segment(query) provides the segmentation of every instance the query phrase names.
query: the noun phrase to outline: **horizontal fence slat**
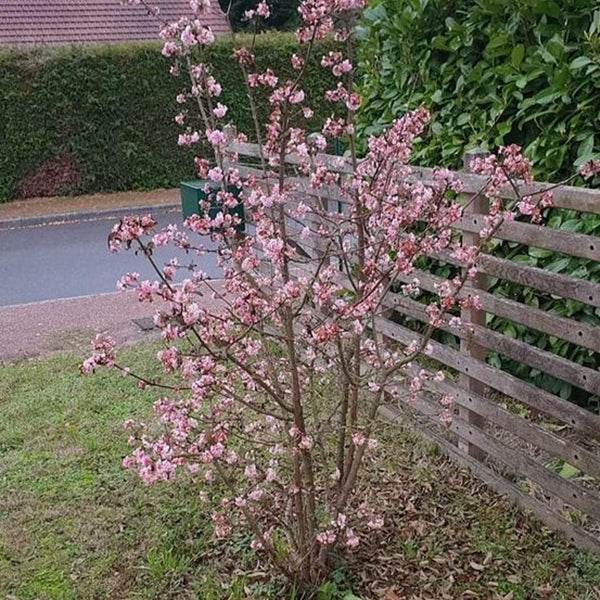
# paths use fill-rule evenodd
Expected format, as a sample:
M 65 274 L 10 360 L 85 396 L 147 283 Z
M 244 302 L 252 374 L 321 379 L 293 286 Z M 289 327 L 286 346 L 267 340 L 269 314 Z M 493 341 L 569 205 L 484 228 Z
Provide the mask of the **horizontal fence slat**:
M 566 255 L 588 259 L 600 262 L 600 238 L 582 234 L 562 231 L 532 224 L 513 221 L 507 221 L 502 224 L 493 237 L 524 244 L 528 246 L 551 250 Z M 469 216 L 462 218 L 460 228 L 464 231 L 479 233 L 484 227 L 484 220 L 482 216 Z
M 331 171 L 350 174 L 353 173 L 352 161 L 348 158 L 341 156 L 322 153 L 317 153 L 314 157 L 315 161 L 326 165 Z M 253 157 L 257 158 L 261 156 L 260 145 L 243 142 L 234 142 L 228 145 L 227 150 L 243 156 Z M 285 155 L 285 163 L 289 165 L 299 165 L 305 163 L 305 159 L 294 153 Z M 274 170 L 273 166 L 268 168 Z
M 567 209 L 585 213 L 591 213 L 600 214 L 600 190 L 571 186 L 556 186 L 556 184 L 545 182 L 538 182 L 531 185 L 525 185 L 521 182 L 517 185 L 521 196 L 541 193 L 551 188 L 553 192 L 553 207 Z M 476 194 L 483 188 L 487 180 L 484 176 L 459 172 L 454 172 L 460 179 L 464 186 L 464 192 L 468 194 Z M 426 182 L 433 180 L 433 169 L 424 167 L 413 167 L 413 178 Z M 500 190 L 499 196 L 511 200 L 515 199 L 515 193 L 511 186 L 507 185 Z
M 574 428 L 596 439 L 600 439 L 600 417 L 588 411 L 506 373 L 464 355 L 436 341 L 430 341 L 431 352 L 430 357 L 461 373 L 465 373 L 490 387 L 531 407 L 558 419 Z M 384 335 L 403 344 L 408 344 L 421 336 L 398 324 L 379 317 L 376 322 L 380 332 Z
M 493 425 L 504 429 L 516 435 L 526 442 L 577 467 L 587 474 L 600 480 L 600 456 L 582 447 L 574 441 L 569 440 L 543 428 L 531 421 L 517 415 L 504 408 L 493 400 L 482 397 L 461 388 L 459 384 L 447 378 L 443 381 L 437 381 L 432 378 L 426 385 L 441 395 L 449 395 L 453 397 L 455 403 L 468 409 L 484 417 Z M 410 376 L 416 376 L 419 371 L 426 370 L 433 378 L 434 374 L 431 370 L 414 366 L 409 370 Z
M 565 479 L 549 470 L 520 450 L 512 447 L 495 438 L 472 424 L 468 423 L 455 414 L 449 428 L 463 440 L 479 448 L 495 459 L 511 469 L 515 475 L 521 475 L 542 487 L 544 491 L 559 498 L 568 505 L 581 511 L 595 520 L 600 520 L 600 498 L 574 481 Z M 420 395 L 414 400 L 409 404 L 425 416 L 435 416 L 437 406 L 430 400 Z
M 586 323 L 578 322 L 486 292 L 477 289 L 476 293 L 480 299 L 483 310 L 492 314 L 503 317 L 531 328 L 557 337 L 600 353 L 600 335 L 597 327 Z M 435 292 L 435 285 L 440 284 L 446 280 L 421 270 L 414 270 L 410 276 L 398 276 L 399 279 L 408 283 L 417 278 L 420 282 L 420 287 L 428 291 Z M 466 287 L 461 294 L 461 297 L 474 293 Z
M 555 273 L 538 268 L 515 263 L 508 260 L 486 255 L 481 255 L 478 261 L 478 267 L 487 274 L 506 280 L 512 281 L 537 290 L 559 296 L 576 300 L 600 308 L 600 284 Z
M 349 200 L 341 195 L 339 186 L 331 185 L 324 185 L 318 188 L 311 186 L 306 178 L 300 177 L 286 176 L 286 183 L 294 185 L 299 188 L 292 194 L 313 196 L 319 198 L 329 201 L 339 202 L 343 204 L 348 204 Z M 277 183 L 277 177 L 265 177 L 262 170 L 255 167 L 244 165 L 236 165 L 241 176 L 253 176 L 273 183 Z
M 532 512 L 551 528 L 565 534 L 569 542 L 600 553 L 600 540 L 555 512 L 535 498 L 527 494 L 493 470 L 475 459 L 467 455 L 430 427 L 414 422 L 410 427 L 415 427 L 421 431 L 425 437 L 437 444 L 439 448 L 457 463 L 469 469 L 486 484 L 499 493 L 508 497 L 521 507 Z M 403 413 L 395 407 L 384 406 L 379 410 L 382 417 L 391 422 L 401 421 Z M 429 420 L 435 420 L 430 415 Z
M 557 186 L 551 183 L 541 182 L 530 185 L 518 184 L 520 195 L 539 194 L 548 189 L 553 187 L 553 207 L 574 210 L 579 212 L 600 214 L 600 190 L 571 186 Z M 465 194 L 474 194 L 480 191 L 486 184 L 487 178 L 483 176 L 461 172 L 453 172 L 463 182 Z M 256 144 L 235 142 L 229 145 L 228 150 L 239 154 L 243 156 L 260 157 L 260 147 Z M 344 168 L 335 167 L 341 157 L 327 154 L 317 154 L 317 160 L 321 160 L 326 164 L 334 166 L 334 171 L 349 173 L 353 170 L 348 160 Z M 413 174 L 410 179 L 425 181 L 433 181 L 433 169 L 422 167 L 412 167 Z M 500 192 L 500 196 L 507 199 L 515 199 L 515 193 L 511 186 L 507 185 Z M 299 156 L 291 155 L 286 155 L 286 164 L 299 164 Z
M 572 299 L 600 308 L 600 284 L 583 279 L 575 278 L 527 265 L 514 262 L 509 259 L 501 258 L 487 254 L 481 254 L 477 260 L 477 268 L 487 274 L 500 279 L 511 281 L 536 290 L 565 298 Z M 457 266 L 462 266 L 461 262 L 453 258 L 450 252 L 430 254 L 432 258 Z
M 552 353 L 538 348 L 520 340 L 512 338 L 473 323 L 468 323 L 472 333 L 465 332 L 463 328 L 453 328 L 448 325 L 448 317 L 440 328 L 463 339 L 470 339 L 486 348 L 500 353 L 517 361 L 522 362 L 534 368 L 550 373 L 556 377 L 594 394 L 600 390 L 600 372 L 583 366 Z M 390 294 L 390 305 L 402 313 L 426 323 L 428 319 L 424 304 L 398 294 Z

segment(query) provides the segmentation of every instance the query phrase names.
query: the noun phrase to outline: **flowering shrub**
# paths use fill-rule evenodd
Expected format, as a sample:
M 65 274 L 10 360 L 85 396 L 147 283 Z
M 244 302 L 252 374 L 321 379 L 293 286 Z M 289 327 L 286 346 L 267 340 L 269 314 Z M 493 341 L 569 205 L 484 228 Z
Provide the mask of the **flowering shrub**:
M 354 91 L 352 55 L 342 51 L 329 53 L 322 62 L 340 81 L 325 100 L 346 107 L 346 119 L 332 117 L 316 135 L 290 125 L 292 115 L 312 116 L 301 86 L 305 55 L 292 58 L 298 79 L 280 82 L 273 71 L 255 72 L 252 48 L 238 48 L 235 56 L 245 76 L 252 111 L 255 88 L 270 88 L 271 115 L 261 147 L 261 169 L 245 175 L 236 167 L 233 142 L 223 124 L 228 108 L 219 102 L 221 88 L 202 56 L 213 37 L 201 21 L 208 0 L 189 2 L 195 16 L 163 27 L 164 54 L 174 58 L 173 74 L 188 73 L 190 85 L 177 99 L 183 109 L 177 120 L 184 129 L 179 143 L 191 146 L 204 137 L 214 149 L 214 161 L 196 159 L 197 171 L 221 209 L 211 217 L 206 202 L 201 213 L 186 220 L 184 231 L 173 225 L 157 231 L 152 216 L 125 218 L 113 228 L 109 240 L 112 251 L 136 247 L 154 264 L 157 281 L 141 281 L 136 273 L 127 274 L 118 282 L 121 289 L 134 289 L 140 302 L 158 302 L 154 323 L 161 329 L 164 348 L 156 355 L 169 379 L 161 381 L 130 372 L 117 362 L 113 340 L 104 335 L 97 337 L 94 354 L 82 365 L 87 373 L 104 364 L 137 378 L 141 387 L 158 387 L 164 394 L 153 406 L 160 428 L 127 421 L 133 452 L 123 462 L 148 484 L 173 480 L 182 470 L 194 477 L 211 508 L 215 537 L 228 538 L 238 527 L 253 532 L 252 546 L 301 589 L 310 590 L 327 576 L 334 552 L 353 551 L 360 543 L 358 532 L 376 531 L 386 525 L 374 507 L 353 496 L 363 466 L 377 450 L 376 413 L 404 376 L 410 394 L 419 394 L 428 384 L 425 370 L 409 377 L 405 373 L 421 352 L 427 352 L 429 337 L 455 307 L 478 309 L 478 297 L 460 293 L 475 270 L 479 249 L 516 210 L 537 219 L 549 196 L 518 198 L 508 207 L 495 198 L 498 188 L 519 178 L 530 181 L 530 165 L 514 146 L 471 166 L 489 177 L 483 193 L 491 198 L 491 209 L 478 246 L 464 246 L 452 229 L 462 216 L 461 183 L 446 169 L 435 170 L 430 183 L 412 180 L 408 162 L 413 144 L 427 125 L 429 113 L 421 108 L 399 119 L 382 135 L 369 140 L 366 157 L 357 157 L 354 118 L 361 97 Z M 406 346 L 390 343 L 383 334 L 388 292 L 413 272 L 415 261 L 429 252 L 451 251 L 464 265 L 463 274 L 439 287 L 437 298 L 427 306 L 429 330 Z M 297 35 L 309 54 L 314 41 L 332 34 L 348 50 L 355 14 L 367 0 L 305 0 L 299 9 L 303 24 Z M 222 281 L 211 281 L 201 268 L 172 261 L 162 267 L 154 263 L 151 249 L 171 243 L 199 259 L 209 251 L 196 240 L 210 238 L 223 273 Z M 319 154 L 331 138 L 345 138 L 350 156 L 336 159 Z M 241 194 L 250 231 L 247 237 L 235 232 L 241 218 L 234 211 Z M 268 18 L 268 5 L 261 1 L 248 19 Z M 439 402 L 442 422 L 451 421 L 448 396 Z M 418 280 L 401 288 L 406 295 L 419 291 Z M 316 248 L 305 252 L 300 244 L 316 240 Z M 292 178 L 285 160 L 291 158 L 296 168 Z M 203 129 L 192 126 L 198 113 Z

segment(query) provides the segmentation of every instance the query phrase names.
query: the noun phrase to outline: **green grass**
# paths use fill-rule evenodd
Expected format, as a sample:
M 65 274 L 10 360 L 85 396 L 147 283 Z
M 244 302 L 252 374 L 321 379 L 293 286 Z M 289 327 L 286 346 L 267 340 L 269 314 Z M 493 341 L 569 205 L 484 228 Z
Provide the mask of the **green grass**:
M 248 548 L 248 539 L 240 536 L 224 546 L 212 540 L 209 514 L 191 483 L 145 487 L 119 466 L 128 449 L 122 423 L 127 417 L 151 418 L 152 394 L 137 390 L 134 380 L 105 370 L 89 378 L 78 374 L 79 356 L 63 354 L 0 368 L 0 599 L 11 595 L 21 600 L 181 599 L 224 600 L 295 598 L 282 592 L 281 581 L 264 575 L 266 567 Z M 389 428 L 382 432 L 382 457 L 366 480 L 365 488 L 387 517 L 383 545 L 368 542 L 360 554 L 350 559 L 320 591 L 320 600 L 342 600 L 352 584 L 357 597 L 374 599 L 381 589 L 393 590 L 400 598 L 460 599 L 469 589 L 480 598 L 546 599 L 567 600 L 591 600 L 600 598 L 600 562 L 590 554 L 570 549 L 535 520 L 525 518 L 507 503 L 422 444 L 412 434 Z M 152 373 L 155 347 L 129 348 L 125 362 Z

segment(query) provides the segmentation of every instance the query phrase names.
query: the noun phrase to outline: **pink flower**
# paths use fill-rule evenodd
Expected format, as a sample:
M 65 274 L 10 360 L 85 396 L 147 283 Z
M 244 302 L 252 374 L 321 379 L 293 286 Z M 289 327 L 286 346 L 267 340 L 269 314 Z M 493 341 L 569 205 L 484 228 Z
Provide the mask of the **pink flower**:
M 378 440 L 373 438 L 369 438 L 367 441 L 367 448 L 372 451 L 376 450 L 377 449 L 379 444 Z
M 146 280 L 142 282 L 136 287 L 135 291 L 138 301 L 142 302 L 146 301 L 148 302 L 152 302 L 155 294 L 158 292 L 159 286 L 158 282 L 153 282 Z
M 224 133 L 220 130 L 207 130 L 206 133 L 207 140 L 214 146 L 222 146 L 226 144 L 226 137 Z
M 366 444 L 367 440 L 363 433 L 361 432 L 356 432 L 352 434 L 352 441 L 355 446 L 362 446 Z
M 201 314 L 201 310 L 197 303 L 189 303 L 184 306 L 182 313 L 183 320 L 186 325 L 190 326 L 197 322 Z
M 215 41 L 215 37 L 211 29 L 207 27 L 200 27 L 197 33 L 197 39 L 200 44 L 205 45 L 210 45 Z
M 171 347 L 171 348 L 157 352 L 157 356 L 158 360 L 162 363 L 164 367 L 167 372 L 172 373 L 176 371 L 179 366 L 181 361 L 180 352 L 176 347 Z
M 480 297 L 477 295 L 471 295 L 467 297 L 460 300 L 460 304 L 461 308 L 466 309 L 471 309 L 480 310 L 482 307 Z
M 289 95 L 288 100 L 291 104 L 298 104 L 304 101 L 305 95 L 304 91 L 302 90 L 297 90 L 295 91 Z
M 210 7 L 210 0 L 190 0 L 190 8 L 194 13 L 198 13 L 203 11 L 206 7 Z
M 532 197 L 525 197 L 518 203 L 518 209 L 521 214 L 526 215 L 530 215 L 535 211 L 535 206 L 532 202 Z
M 179 134 L 178 139 L 178 145 L 184 147 L 190 146 L 199 142 L 200 137 L 198 131 L 193 131 L 195 132 Z
M 184 46 L 189 46 L 196 45 L 198 42 L 195 35 L 192 30 L 191 26 L 189 25 L 181 32 L 181 41 Z
M 265 19 L 269 18 L 270 14 L 270 10 L 268 4 L 263 0 L 260 1 L 256 8 L 256 14 L 261 17 Z
M 257 468 L 255 464 L 250 464 L 246 466 L 244 473 L 246 477 L 250 479 L 254 479 L 258 476 L 258 472 Z
M 298 448 L 305 450 L 309 450 L 312 448 L 313 444 L 313 440 L 311 436 L 302 436 L 298 444 Z
M 589 179 L 599 174 L 600 172 L 600 159 L 594 159 L 589 161 L 581 168 L 580 172 L 581 176 L 585 179 Z
M 228 107 L 220 103 L 218 103 L 216 107 L 213 110 L 213 114 L 218 118 L 223 118 L 226 114 L 228 110 Z
M 453 419 L 452 415 L 450 411 L 446 409 L 445 409 L 441 411 L 440 416 L 440 420 L 442 424 L 448 427 L 452 424 Z
M 123 276 L 118 280 L 117 285 L 117 289 L 122 291 L 127 289 L 131 287 L 135 287 L 138 283 L 139 277 L 139 273 L 128 273 Z
M 304 67 L 305 63 L 305 59 L 296 54 L 293 54 L 291 59 L 292 67 L 296 70 L 300 70 Z
M 346 547 L 353 549 L 357 547 L 359 545 L 360 541 L 358 537 L 354 532 L 352 529 L 348 528 L 346 531 Z
M 314 115 L 314 111 L 311 109 L 307 107 L 303 107 L 302 111 L 304 118 L 308 120 L 311 119 Z
M 452 405 L 454 401 L 453 397 L 450 395 L 445 395 L 440 398 L 440 404 L 444 407 L 448 407 Z
M 221 95 L 222 89 L 221 85 L 211 76 L 206 78 L 206 86 L 208 93 L 211 97 L 217 97 Z
M 346 73 L 352 71 L 353 67 L 352 63 L 346 59 L 332 67 L 332 71 L 334 76 L 339 77 Z
M 248 494 L 248 499 L 254 502 L 259 502 L 262 497 L 264 493 L 265 492 L 261 489 L 259 488 L 254 490 Z
M 178 45 L 175 42 L 169 41 L 163 45 L 162 52 L 163 56 L 168 57 L 174 57 L 179 55 L 180 49 Z
M 114 365 L 115 357 L 115 343 L 112 337 L 105 333 L 101 333 L 96 335 L 93 345 L 94 352 L 93 352 L 92 356 L 85 360 L 81 367 L 82 373 L 89 374 L 93 373 L 98 366 L 104 366 L 111 367 Z
M 362 334 L 364 330 L 364 326 L 360 321 L 356 320 L 355 320 L 352 325 L 353 331 L 354 334 L 358 336 Z
M 351 111 L 356 111 L 360 107 L 362 100 L 361 96 L 357 93 L 351 93 L 346 102 L 347 109 Z
M 211 181 L 219 182 L 223 181 L 223 175 L 222 170 L 218 167 L 214 167 L 208 171 L 207 176 Z
M 333 545 L 337 538 L 337 533 L 333 530 L 327 530 L 318 534 L 317 534 L 316 538 L 318 543 L 322 545 Z

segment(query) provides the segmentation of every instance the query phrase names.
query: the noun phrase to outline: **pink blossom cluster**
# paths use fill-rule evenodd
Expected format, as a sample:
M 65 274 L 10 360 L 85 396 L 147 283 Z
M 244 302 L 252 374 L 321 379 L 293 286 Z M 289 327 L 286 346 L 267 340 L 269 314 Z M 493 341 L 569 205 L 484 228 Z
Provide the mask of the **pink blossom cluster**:
M 531 172 L 531 162 L 523 156 L 520 146 L 514 145 L 499 148 L 498 155 L 491 154 L 485 158 L 476 158 L 470 165 L 471 171 L 488 177 L 485 188 L 482 192 L 490 200 L 489 213 L 484 219 L 485 223 L 480 232 L 481 238 L 490 238 L 503 222 L 513 220 L 518 214 L 529 216 L 534 224 L 542 221 L 542 211 L 552 205 L 552 191 L 546 191 L 536 198 L 526 195 L 520 198 L 516 210 L 511 208 L 505 210 L 505 203 L 499 193 L 502 188 L 508 186 L 510 181 L 514 185 L 531 185 L 533 181 L 533 176 Z
M 435 287 L 435 298 L 421 307 L 431 328 L 462 326 L 457 310 L 480 310 L 481 300 L 464 286 L 475 275 L 481 246 L 505 220 L 523 214 L 535 220 L 550 201 L 550 196 L 520 195 L 515 206 L 499 201 L 499 189 L 514 182 L 531 183 L 531 165 L 513 145 L 471 166 L 488 181 L 482 193 L 490 199 L 490 215 L 481 233 L 482 244 L 465 245 L 455 232 L 463 216 L 462 184 L 448 169 L 436 169 L 427 183 L 415 177 L 409 163 L 413 146 L 425 131 L 431 115 L 422 107 L 399 118 L 383 134 L 369 138 L 366 156 L 358 158 L 354 119 L 362 99 L 353 84 L 353 60 L 341 50 L 330 51 L 320 62 L 336 76 L 336 85 L 323 99 L 339 105 L 319 132 L 309 133 L 297 125 L 299 118 L 310 119 L 314 111 L 301 82 L 312 42 L 333 33 L 338 42 L 349 39 L 353 13 L 364 8 L 367 0 L 304 0 L 298 9 L 303 22 L 297 36 L 306 51 L 291 57 L 298 78 L 283 81 L 271 69 L 258 70 L 251 45 L 234 51 L 252 103 L 258 87 L 267 92 L 270 114 L 264 129 L 257 128 L 260 168 L 231 167 L 236 157 L 232 132 L 222 125 L 229 108 L 217 100 L 223 91 L 206 60 L 205 45 L 212 43 L 212 33 L 202 22 L 208 0 L 189 3 L 196 16 L 168 24 L 162 29 L 163 53 L 174 59 L 173 76 L 187 70 L 191 83 L 175 98 L 182 111 L 174 118 L 183 128 L 178 142 L 186 147 L 206 139 L 215 156 L 197 156 L 195 166 L 209 200 L 201 202 L 200 213 L 187 219 L 183 230 L 171 225 L 158 230 L 151 216 L 125 218 L 110 232 L 111 251 L 134 247 L 150 259 L 153 248 L 174 245 L 191 257 L 189 266 L 175 259 L 156 267 L 156 281 L 142 280 L 138 273 L 128 273 L 117 283 L 120 289 L 133 290 L 138 300 L 156 305 L 154 322 L 161 331 L 163 345 L 156 357 L 164 376 L 157 378 L 130 374 L 142 389 L 158 387 L 162 394 L 154 403 L 155 424 L 126 422 L 133 450 L 123 463 L 147 484 L 172 480 L 179 474 L 194 478 L 212 508 L 214 535 L 226 539 L 241 527 L 252 532 L 251 547 L 262 552 L 293 579 L 310 581 L 326 568 L 330 551 L 357 548 L 363 535 L 374 535 L 385 523 L 370 504 L 355 496 L 363 464 L 377 461 L 376 412 L 403 377 L 413 398 L 443 384 L 444 375 L 415 366 L 418 354 L 431 354 L 430 333 L 395 345 L 385 338 L 385 314 L 393 305 L 390 291 L 399 290 L 395 302 L 412 302 L 422 289 L 414 264 L 423 256 L 449 254 L 462 265 L 464 273 Z M 99 365 L 117 366 L 111 338 L 100 336 L 83 370 L 90 373 Z M 332 159 L 324 154 L 333 138 L 347 141 L 350 156 Z M 222 276 L 217 281 L 208 277 L 201 262 L 208 252 L 214 253 Z M 441 396 L 440 419 L 446 426 L 452 423 L 452 397 Z M 249 234 L 236 232 L 239 217 L 233 212 L 242 200 Z M 262 0 L 246 18 L 269 18 L 269 6 Z M 191 126 L 199 116 L 202 126 Z M 585 172 L 596 173 L 595 163 Z
M 123 247 L 129 249 L 132 243 L 148 233 L 155 227 L 156 223 L 155 219 L 150 215 L 146 215 L 141 217 L 133 216 L 129 216 L 124 218 L 117 224 L 113 227 L 108 239 L 109 244 L 109 248 L 112 252 L 116 252 Z
M 257 4 L 255 9 L 245 11 L 244 16 L 245 20 L 252 20 L 256 18 L 268 19 L 270 15 L 270 9 L 267 3 L 263 0 L 262 0 Z
M 581 176 L 585 179 L 589 179 L 599 174 L 600 174 L 600 159 L 592 159 L 584 164 L 580 171 Z
M 101 333 L 96 336 L 93 345 L 94 352 L 89 358 L 84 361 L 81 368 L 84 373 L 89 374 L 94 372 L 98 366 L 102 366 L 113 367 L 115 360 L 115 343 L 113 338 L 105 333 Z

